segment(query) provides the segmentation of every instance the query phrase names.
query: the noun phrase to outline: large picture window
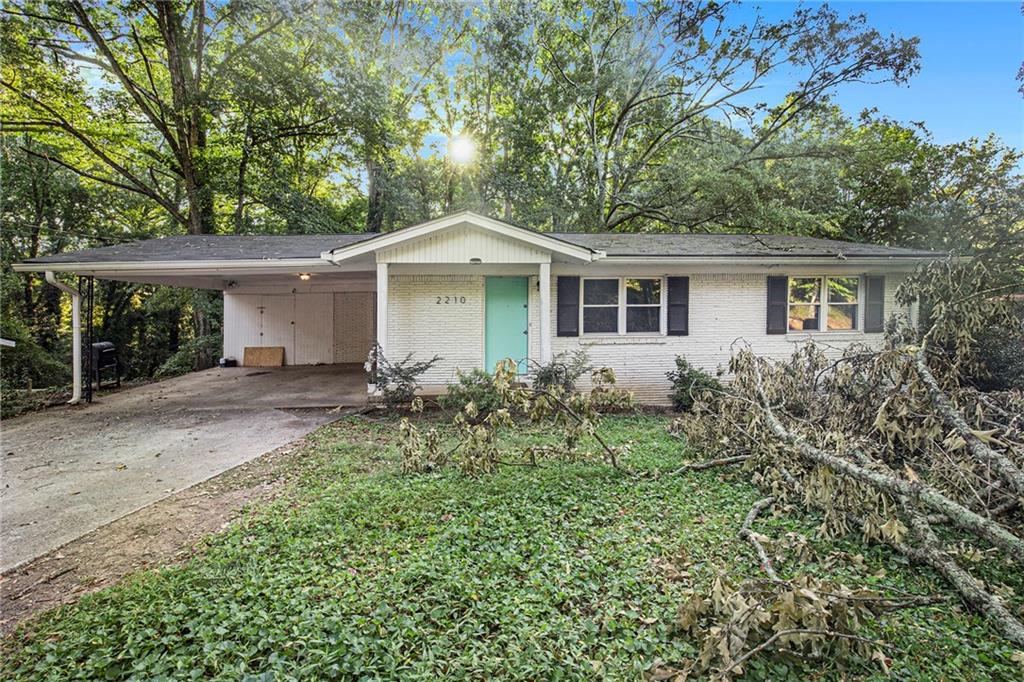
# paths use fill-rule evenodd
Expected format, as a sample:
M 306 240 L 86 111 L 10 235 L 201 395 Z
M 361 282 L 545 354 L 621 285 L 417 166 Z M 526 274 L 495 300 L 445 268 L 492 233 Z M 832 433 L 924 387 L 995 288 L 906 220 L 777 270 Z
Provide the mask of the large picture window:
M 581 286 L 582 330 L 584 334 L 636 334 L 661 332 L 662 304 L 662 278 L 584 278 Z
M 796 331 L 815 331 L 819 330 L 840 331 L 849 331 L 858 329 L 858 311 L 860 278 L 856 276 L 846 277 L 793 277 L 789 278 L 788 299 L 788 329 Z

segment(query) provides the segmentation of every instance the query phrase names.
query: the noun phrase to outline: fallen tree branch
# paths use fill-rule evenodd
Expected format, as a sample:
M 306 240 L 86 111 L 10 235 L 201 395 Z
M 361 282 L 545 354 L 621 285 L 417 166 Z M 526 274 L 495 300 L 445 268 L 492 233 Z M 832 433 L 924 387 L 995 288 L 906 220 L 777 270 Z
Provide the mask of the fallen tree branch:
M 847 639 L 866 643 L 876 646 L 883 646 L 882 642 L 857 635 L 836 632 L 831 630 L 809 629 L 788 629 L 777 632 L 755 647 L 745 653 L 717 673 L 713 680 L 727 680 L 731 671 L 739 667 L 748 660 L 765 650 L 781 638 L 794 635 L 806 634 L 841 639 Z
M 757 501 L 753 504 L 744 521 L 739 534 L 740 539 L 747 541 L 754 547 L 759 558 L 761 567 L 771 580 L 776 581 L 780 580 L 772 565 L 771 559 L 756 534 L 752 530 L 751 526 L 759 514 L 776 502 L 774 496 L 770 496 Z
M 760 370 L 755 361 L 754 366 L 755 389 L 758 397 L 758 404 L 771 431 L 782 441 L 808 460 L 897 497 L 901 496 L 920 502 L 934 511 L 944 515 L 957 527 L 969 531 L 1006 551 L 1019 563 L 1024 564 L 1024 540 L 1014 534 L 1000 524 L 976 513 L 944 495 L 936 489 L 918 482 L 914 483 L 883 472 L 869 469 L 822 450 L 797 437 L 781 423 L 772 409 L 763 386 Z
M 744 455 L 740 456 L 730 457 L 702 461 L 693 463 L 689 463 L 672 472 L 671 475 L 679 474 L 688 471 L 700 471 L 725 466 L 730 466 L 736 464 L 740 464 L 750 459 L 751 455 Z
M 955 431 L 965 443 L 969 453 L 980 463 L 990 467 L 1003 478 L 1018 496 L 1024 497 L 1024 472 L 1009 457 L 987 446 L 974 432 L 940 387 L 926 362 L 927 338 L 912 356 L 915 368 L 926 389 L 932 403 L 947 425 Z
M 924 516 L 911 510 L 907 510 L 913 532 L 919 544 L 915 546 L 907 543 L 893 543 L 895 548 L 910 559 L 930 566 L 942 575 L 957 591 L 967 604 L 994 622 L 1006 638 L 1017 646 L 1024 647 L 1024 624 L 1011 613 L 996 596 L 987 591 L 980 580 L 971 575 L 965 570 L 944 550 Z

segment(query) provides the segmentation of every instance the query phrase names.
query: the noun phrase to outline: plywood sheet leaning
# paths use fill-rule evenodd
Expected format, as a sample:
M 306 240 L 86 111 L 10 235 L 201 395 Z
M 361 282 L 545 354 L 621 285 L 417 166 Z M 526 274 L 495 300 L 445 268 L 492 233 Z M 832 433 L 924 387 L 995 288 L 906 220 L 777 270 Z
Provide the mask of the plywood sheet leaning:
M 244 356 L 243 365 L 247 367 L 279 367 L 284 365 L 285 347 L 281 346 L 263 347 L 252 347 L 248 346 L 244 348 Z

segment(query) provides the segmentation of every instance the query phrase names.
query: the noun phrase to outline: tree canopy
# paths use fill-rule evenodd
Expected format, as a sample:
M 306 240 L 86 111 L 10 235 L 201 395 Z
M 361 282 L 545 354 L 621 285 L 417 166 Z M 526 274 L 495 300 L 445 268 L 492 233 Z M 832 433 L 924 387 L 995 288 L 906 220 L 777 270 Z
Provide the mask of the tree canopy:
M 872 111 L 853 121 L 830 98 L 849 83 L 909 82 L 919 68 L 916 38 L 881 34 L 865 15 L 849 15 L 826 5 L 801 7 L 782 20 L 734 10 L 736 3 L 693 0 L 626 2 L 615 0 L 492 0 L 471 4 L 441 0 L 114 0 L 11 0 L 0 13 L 3 205 L 4 333 L 58 354 L 61 309 L 53 291 L 11 273 L 5 264 L 28 257 L 139 238 L 179 233 L 283 233 L 384 231 L 466 207 L 542 230 L 783 232 L 991 254 L 1020 267 L 1022 211 L 1021 154 L 992 137 L 938 145 L 923 125 L 902 125 Z M 168 350 L 216 330 L 190 304 L 142 285 L 104 283 L 97 323 L 109 326 L 119 305 L 140 317 L 122 333 L 136 339 L 146 320 L 181 326 Z M 471 140 L 476 154 L 458 164 L 445 153 L 447 141 L 458 136 Z M 140 349 L 136 372 L 151 373 L 168 359 L 167 352 Z M 792 84 L 779 101 L 763 101 L 769 80 Z M 32 368 L 9 362 L 5 368 L 49 381 Z

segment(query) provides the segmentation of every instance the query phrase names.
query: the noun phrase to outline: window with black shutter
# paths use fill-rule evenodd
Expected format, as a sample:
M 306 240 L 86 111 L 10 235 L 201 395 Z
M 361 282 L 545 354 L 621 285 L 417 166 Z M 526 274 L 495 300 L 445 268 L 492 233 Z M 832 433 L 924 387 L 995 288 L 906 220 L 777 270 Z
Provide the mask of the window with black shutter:
M 788 325 L 788 298 L 789 278 L 785 276 L 768 276 L 767 281 L 767 334 L 786 334 Z
M 864 331 L 870 333 L 876 333 L 884 330 L 884 302 L 885 276 L 865 276 L 865 283 L 866 292 L 865 299 L 865 316 Z
M 557 281 L 557 318 L 556 332 L 558 337 L 574 337 L 579 335 L 579 318 L 580 278 L 571 276 L 558 276 Z
M 689 277 L 667 277 L 668 289 L 667 293 L 668 309 L 667 313 L 668 321 L 667 335 L 682 336 L 688 335 L 688 317 Z

